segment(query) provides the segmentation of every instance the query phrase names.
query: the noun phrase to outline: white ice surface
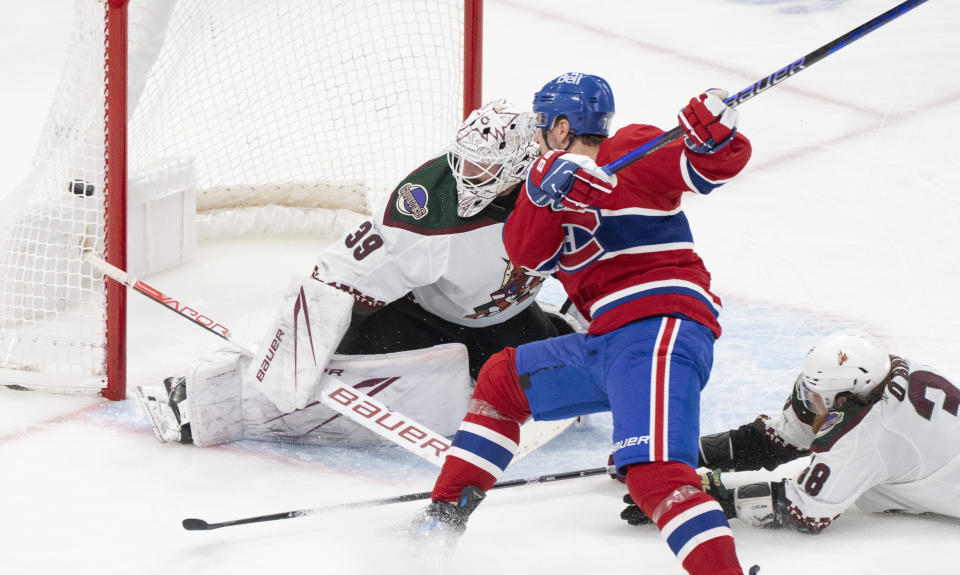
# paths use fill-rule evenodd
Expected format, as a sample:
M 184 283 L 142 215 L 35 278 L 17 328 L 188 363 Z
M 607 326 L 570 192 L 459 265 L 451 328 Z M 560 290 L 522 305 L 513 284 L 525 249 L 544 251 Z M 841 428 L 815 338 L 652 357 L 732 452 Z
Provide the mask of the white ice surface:
M 702 432 L 723 430 L 780 408 L 805 351 L 817 337 L 837 327 L 865 326 L 897 352 L 933 365 L 960 382 L 960 310 L 953 300 L 960 283 L 958 175 L 960 4 L 937 0 L 921 6 L 743 106 L 741 129 L 754 143 L 754 155 L 744 174 L 708 198 L 688 198 L 686 205 L 700 252 L 725 303 L 713 377 L 703 396 Z M 37 574 L 402 573 L 682 573 L 655 529 L 630 528 L 618 519 L 623 486 L 603 477 L 493 492 L 474 517 L 453 561 L 441 567 L 418 556 L 395 531 L 421 506 L 411 503 L 198 533 L 182 531 L 178 523 L 187 516 L 218 520 L 429 490 L 436 470 L 392 446 L 361 452 L 244 442 L 208 449 L 158 444 L 132 400 L 117 402 L 0 390 L 0 574 Z M 582 71 L 606 76 L 617 95 L 617 126 L 636 120 L 670 128 L 685 99 L 710 86 L 738 91 L 896 4 L 893 0 L 679 0 L 662 2 L 488 0 L 485 4 L 484 94 L 527 103 L 543 82 L 564 71 Z M 960 537 L 958 521 L 868 515 L 851 508 L 821 536 L 755 530 L 735 520 L 731 523 L 744 566 L 759 563 L 764 574 L 958 572 L 953 552 Z M 190 265 L 145 279 L 227 323 L 239 337 L 255 342 L 291 272 L 311 269 L 315 253 L 329 238 L 271 238 L 208 242 Z M 65 55 L 71 1 L 0 2 L 0 170 L 4 193 L 25 175 Z M 184 372 L 194 359 L 220 342 L 131 292 L 129 384 L 158 384 L 163 376 Z M 598 416 L 509 469 L 506 479 L 602 466 L 608 451 L 610 419 Z

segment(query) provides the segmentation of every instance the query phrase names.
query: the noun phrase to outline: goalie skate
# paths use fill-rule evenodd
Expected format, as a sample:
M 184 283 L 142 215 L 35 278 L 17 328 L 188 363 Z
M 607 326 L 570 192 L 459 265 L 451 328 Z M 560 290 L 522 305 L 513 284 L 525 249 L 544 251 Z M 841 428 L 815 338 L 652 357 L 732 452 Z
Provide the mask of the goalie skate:
M 147 415 L 151 423 L 155 436 L 163 443 L 174 441 L 184 443 L 192 443 L 189 423 L 186 419 L 185 404 L 186 395 L 185 390 L 185 377 L 171 377 L 165 379 L 163 388 L 154 388 L 139 386 L 135 388 L 135 397 Z

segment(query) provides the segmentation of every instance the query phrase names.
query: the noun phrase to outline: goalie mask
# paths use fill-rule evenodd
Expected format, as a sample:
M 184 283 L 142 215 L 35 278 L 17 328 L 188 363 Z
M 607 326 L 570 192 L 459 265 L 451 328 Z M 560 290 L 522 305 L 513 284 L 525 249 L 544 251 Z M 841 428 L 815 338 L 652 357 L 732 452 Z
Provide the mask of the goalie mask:
M 498 196 L 512 187 L 523 182 L 534 159 L 539 154 L 539 148 L 534 142 L 533 116 L 514 107 L 505 100 L 498 100 L 489 103 L 471 113 L 458 130 L 455 141 L 447 153 L 447 160 L 457 184 L 458 216 L 464 219 L 477 214 Z
M 830 335 L 818 342 L 807 354 L 799 383 L 800 396 L 806 407 L 815 413 L 822 415 L 834 408 L 837 394 L 850 392 L 862 397 L 867 395 L 885 379 L 891 368 L 890 359 L 883 347 L 874 337 L 860 331 L 848 330 Z

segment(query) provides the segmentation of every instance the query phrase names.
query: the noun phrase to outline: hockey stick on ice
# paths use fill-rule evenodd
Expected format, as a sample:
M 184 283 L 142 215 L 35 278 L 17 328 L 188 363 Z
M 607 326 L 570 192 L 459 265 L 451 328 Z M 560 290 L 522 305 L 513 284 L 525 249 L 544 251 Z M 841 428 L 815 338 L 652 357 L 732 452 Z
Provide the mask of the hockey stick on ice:
M 927 1 L 928 0 L 907 0 L 878 16 L 758 81 L 724 101 L 730 106 L 735 107 L 780 83 L 869 33 Z M 601 168 L 610 176 L 640 159 L 660 149 L 684 135 L 683 129 L 678 126 Z
M 181 524 L 185 530 L 211 530 L 231 526 L 301 517 L 342 510 L 372 507 L 421 500 L 430 499 L 431 491 L 423 492 L 357 502 L 338 504 L 321 507 L 258 516 L 216 523 L 209 523 L 203 519 L 193 518 L 184 519 Z M 613 473 L 615 469 L 611 466 L 541 476 L 525 479 L 520 479 L 501 482 L 494 484 L 491 489 L 499 489 L 579 478 Z
M 380 436 L 408 450 L 438 466 L 442 465 L 446 451 L 450 449 L 450 442 L 441 435 L 397 412 L 351 386 L 342 384 L 330 384 L 321 391 L 318 398 L 323 404 Z M 83 256 L 84 260 L 103 274 L 168 308 L 251 355 L 252 351 L 232 340 L 230 330 L 216 321 L 141 281 L 99 258 L 90 251 L 86 251 Z

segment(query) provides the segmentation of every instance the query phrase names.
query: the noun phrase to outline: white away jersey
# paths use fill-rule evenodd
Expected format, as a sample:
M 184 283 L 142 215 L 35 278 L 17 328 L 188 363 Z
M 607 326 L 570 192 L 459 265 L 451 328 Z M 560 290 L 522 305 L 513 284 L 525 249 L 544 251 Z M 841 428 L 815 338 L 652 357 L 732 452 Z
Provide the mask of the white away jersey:
M 425 164 L 409 175 L 389 196 L 377 212 L 379 216 L 364 222 L 355 230 L 329 246 L 321 255 L 314 271 L 314 277 L 353 294 L 357 302 L 374 310 L 409 294 L 424 309 L 452 323 L 470 327 L 482 327 L 502 322 L 514 316 L 534 301 L 543 278 L 511 265 L 502 243 L 503 224 L 481 213 L 466 219 L 457 217 L 456 185 L 445 158 L 441 156 Z
M 906 360 L 891 355 L 892 371 L 885 381 L 883 398 L 871 405 L 850 401 L 831 415 L 810 445 L 811 455 L 809 466 L 794 479 L 787 479 L 785 487 L 791 515 L 801 528 L 817 531 L 825 527 L 854 502 L 865 511 L 897 510 L 913 513 L 929 512 L 960 517 L 960 390 L 939 373 L 925 366 L 913 366 Z

